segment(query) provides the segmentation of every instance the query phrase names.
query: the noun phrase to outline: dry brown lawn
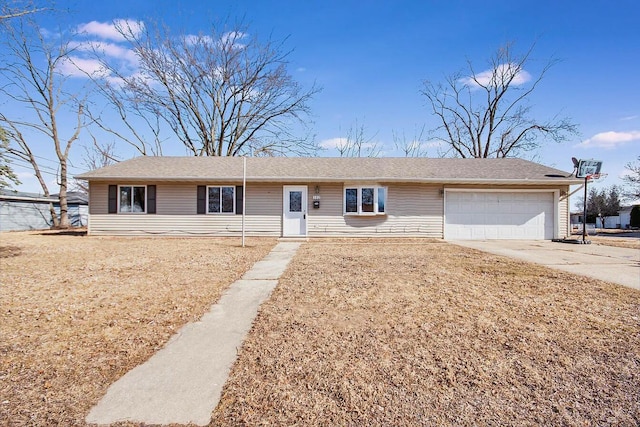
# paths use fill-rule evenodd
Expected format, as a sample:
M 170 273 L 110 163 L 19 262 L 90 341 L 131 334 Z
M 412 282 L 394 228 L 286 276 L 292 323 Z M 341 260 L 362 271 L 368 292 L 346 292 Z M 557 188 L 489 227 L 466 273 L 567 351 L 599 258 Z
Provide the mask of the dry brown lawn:
M 616 229 L 598 229 L 598 235 L 587 237 L 593 244 L 634 249 L 640 249 L 640 238 L 634 237 L 628 237 L 628 231 Z M 582 240 L 582 234 L 573 234 L 568 238 L 578 240 Z
M 31 232 L 27 233 L 4 233 L 0 235 L 0 425 L 65 426 L 82 425 L 89 410 L 105 393 L 109 385 L 129 370 L 147 359 L 158 349 L 185 323 L 200 318 L 219 297 L 224 290 L 273 247 L 275 239 L 248 239 L 248 248 L 241 248 L 238 239 L 198 238 L 104 238 Z
M 636 238 L 626 238 L 596 237 L 591 237 L 590 239 L 594 244 L 610 246 L 627 248 L 636 249 L 640 250 L 640 239 Z
M 222 401 L 214 413 L 211 425 L 602 425 L 636 426 L 640 424 L 640 291 L 434 241 L 362 240 L 358 241 L 312 241 L 301 248 L 269 300 L 262 307 L 223 392 Z

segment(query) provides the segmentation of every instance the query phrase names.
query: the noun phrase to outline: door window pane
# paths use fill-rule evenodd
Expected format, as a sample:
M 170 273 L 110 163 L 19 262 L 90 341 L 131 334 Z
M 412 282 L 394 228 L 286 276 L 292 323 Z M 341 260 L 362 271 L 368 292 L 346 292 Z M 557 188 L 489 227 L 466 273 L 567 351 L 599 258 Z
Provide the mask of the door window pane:
M 289 212 L 302 212 L 302 192 L 300 191 L 290 191 L 289 194 Z
M 374 188 L 362 188 L 362 212 L 374 212 Z
M 357 188 L 346 188 L 345 191 L 345 212 L 350 213 L 357 213 Z

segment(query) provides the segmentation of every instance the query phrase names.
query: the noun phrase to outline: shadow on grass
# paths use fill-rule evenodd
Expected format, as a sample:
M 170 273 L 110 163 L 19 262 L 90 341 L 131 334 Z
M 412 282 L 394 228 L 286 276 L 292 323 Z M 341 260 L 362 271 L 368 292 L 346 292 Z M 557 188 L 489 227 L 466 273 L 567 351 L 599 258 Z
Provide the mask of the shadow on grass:
M 75 229 L 53 229 L 44 231 L 38 234 L 41 235 L 54 236 L 86 236 L 87 232 L 86 228 L 77 228 Z

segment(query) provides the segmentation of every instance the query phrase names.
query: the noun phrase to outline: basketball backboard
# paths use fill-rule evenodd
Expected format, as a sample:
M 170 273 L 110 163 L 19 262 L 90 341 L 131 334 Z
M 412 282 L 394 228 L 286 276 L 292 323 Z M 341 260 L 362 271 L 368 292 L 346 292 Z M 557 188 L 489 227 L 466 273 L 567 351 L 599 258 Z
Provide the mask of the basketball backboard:
M 584 160 L 580 159 L 578 164 L 576 174 L 576 178 L 585 178 L 590 175 L 599 174 L 602 166 L 602 161 L 596 160 Z

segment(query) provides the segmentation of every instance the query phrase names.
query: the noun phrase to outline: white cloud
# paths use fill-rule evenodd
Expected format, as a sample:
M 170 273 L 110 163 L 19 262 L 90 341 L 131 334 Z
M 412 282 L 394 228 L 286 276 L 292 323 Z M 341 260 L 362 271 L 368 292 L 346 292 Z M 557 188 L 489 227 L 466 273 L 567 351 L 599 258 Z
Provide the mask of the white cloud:
M 478 87 L 478 83 L 484 86 L 488 86 L 492 85 L 493 80 L 497 80 L 500 84 L 502 79 L 507 80 L 516 73 L 510 84 L 516 86 L 521 85 L 531 80 L 531 74 L 523 69 L 518 69 L 517 64 L 512 64 L 508 63 L 506 64 L 501 64 L 495 69 L 483 71 L 475 75 L 475 81 L 471 76 L 460 79 L 461 82 L 472 87 Z
M 638 115 L 634 115 L 630 116 L 626 116 L 619 119 L 622 121 L 628 121 L 635 120 L 639 118 L 640 118 L 640 116 Z
M 117 44 L 113 43 L 97 41 L 89 41 L 85 42 L 71 42 L 69 46 L 80 51 L 97 52 L 109 57 L 124 60 L 136 68 L 139 64 L 139 59 L 134 51 Z
M 591 148 L 601 148 L 612 149 L 630 142 L 640 140 L 640 131 L 633 130 L 635 131 L 622 132 L 610 131 L 598 133 L 576 145 L 576 147 Z
M 330 138 L 332 139 L 327 139 L 320 142 L 319 146 L 326 149 L 332 149 L 340 147 L 344 147 L 347 144 L 348 140 L 347 138 Z
M 78 26 L 78 32 L 88 35 L 95 36 L 107 40 L 120 41 L 124 41 L 125 39 L 121 32 L 124 32 L 132 36 L 138 36 L 144 29 L 144 23 L 141 21 L 122 19 L 116 19 L 110 23 L 106 22 L 91 21 L 91 22 L 82 24 Z
M 98 59 L 87 59 L 71 56 L 61 61 L 56 70 L 66 76 L 75 77 L 87 77 L 87 74 L 94 77 L 107 77 L 110 73 Z
M 295 70 L 298 72 L 306 72 L 306 68 L 304 67 L 300 67 Z

